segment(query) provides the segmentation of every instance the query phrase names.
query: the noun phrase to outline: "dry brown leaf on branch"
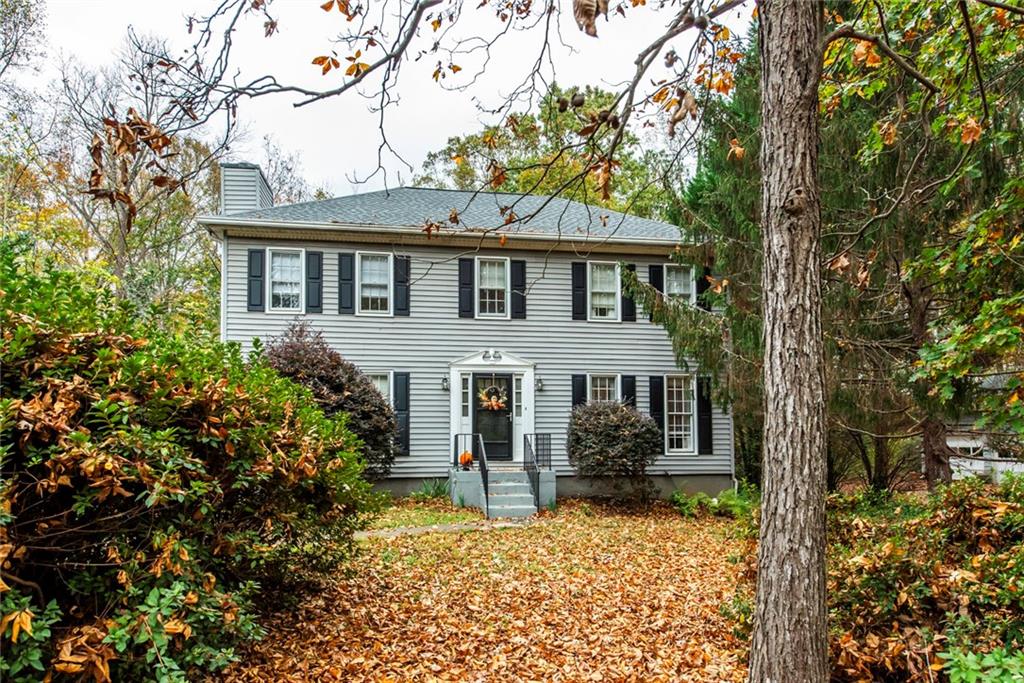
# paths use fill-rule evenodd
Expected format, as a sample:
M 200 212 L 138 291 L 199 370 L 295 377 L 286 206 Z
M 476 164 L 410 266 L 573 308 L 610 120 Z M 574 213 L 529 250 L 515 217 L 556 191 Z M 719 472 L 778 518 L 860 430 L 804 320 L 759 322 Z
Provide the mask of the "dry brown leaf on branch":
M 597 37 L 596 20 L 598 16 L 603 14 L 607 20 L 608 6 L 608 0 L 573 0 L 573 6 L 574 14 L 578 27 L 588 35 Z
M 607 201 L 611 198 L 612 183 L 614 171 L 619 164 L 618 162 L 606 158 L 601 160 L 592 167 L 592 171 L 602 200 Z
M 845 272 L 849 268 L 850 260 L 845 254 L 840 254 L 840 255 L 830 260 L 828 267 L 829 269 L 841 274 Z
M 733 159 L 740 161 L 745 157 L 745 148 L 740 145 L 738 139 L 732 138 L 730 141 L 730 148 L 727 157 L 729 160 Z
M 505 183 L 507 178 L 506 173 L 506 169 L 493 160 L 488 164 L 489 181 L 492 189 L 497 190 Z
M 696 120 L 698 111 L 696 100 L 692 93 L 689 90 L 677 89 L 676 93 L 676 97 L 669 101 L 668 107 L 674 106 L 675 107 L 669 119 L 668 132 L 669 137 L 674 137 L 676 126 L 688 115 L 694 120 Z
M 961 142 L 964 144 L 972 144 L 980 139 L 982 131 L 982 127 L 974 117 L 971 116 L 966 119 L 961 128 Z

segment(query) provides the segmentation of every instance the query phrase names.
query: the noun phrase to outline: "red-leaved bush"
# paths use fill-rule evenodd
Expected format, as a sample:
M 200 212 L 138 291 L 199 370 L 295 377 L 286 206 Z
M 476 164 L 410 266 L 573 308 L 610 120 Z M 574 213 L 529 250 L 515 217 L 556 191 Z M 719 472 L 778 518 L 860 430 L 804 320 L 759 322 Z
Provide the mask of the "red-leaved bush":
M 389 474 L 394 458 L 396 422 L 393 410 L 388 402 L 376 389 L 367 376 L 328 345 L 320 332 L 312 329 L 304 321 L 292 325 L 285 333 L 268 344 L 265 356 L 270 365 L 280 373 L 308 387 L 326 416 L 348 415 L 347 426 L 362 442 L 361 452 L 365 463 L 364 475 L 370 479 L 383 479 Z

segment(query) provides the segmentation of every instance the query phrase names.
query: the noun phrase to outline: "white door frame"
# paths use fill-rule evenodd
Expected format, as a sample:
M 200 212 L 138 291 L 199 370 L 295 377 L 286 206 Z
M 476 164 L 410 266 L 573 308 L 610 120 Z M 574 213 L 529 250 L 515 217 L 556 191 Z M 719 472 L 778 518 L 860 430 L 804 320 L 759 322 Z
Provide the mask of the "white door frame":
M 450 433 L 448 442 L 450 448 L 455 435 L 461 432 L 462 414 L 462 375 L 466 374 L 490 372 L 522 375 L 522 434 L 535 433 L 535 367 L 533 363 L 512 354 L 496 349 L 486 349 L 456 360 L 449 363 L 450 413 Z M 523 462 L 523 445 L 513 438 L 513 462 Z M 474 402 L 475 396 L 470 385 L 470 420 L 475 406 Z M 514 401 L 514 379 L 510 391 L 510 399 Z M 510 410 L 515 411 L 513 405 Z

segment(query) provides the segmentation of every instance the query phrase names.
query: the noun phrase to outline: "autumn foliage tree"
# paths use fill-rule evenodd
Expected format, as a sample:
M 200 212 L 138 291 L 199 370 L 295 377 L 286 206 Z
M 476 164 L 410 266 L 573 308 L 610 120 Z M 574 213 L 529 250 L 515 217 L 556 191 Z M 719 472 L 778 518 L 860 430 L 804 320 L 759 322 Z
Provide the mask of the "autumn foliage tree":
M 757 606 L 750 672 L 751 681 L 827 679 L 824 565 L 826 448 L 825 340 L 822 319 L 822 267 L 847 254 L 823 252 L 819 143 L 821 117 L 834 100 L 880 92 L 891 82 L 906 83 L 906 91 L 892 96 L 876 130 L 884 143 L 898 138 L 902 130 L 920 125 L 938 135 L 959 131 L 966 145 L 983 135 L 993 109 L 986 78 L 1017 71 L 1020 10 L 1003 2 L 914 3 L 854 2 L 826 12 L 825 3 L 767 0 L 756 5 L 760 85 L 760 199 L 757 220 L 761 231 L 764 419 L 762 497 Z M 558 4 L 499 0 L 481 5 L 494 13 L 502 26 L 489 38 L 462 38 L 457 30 L 467 7 L 455 0 L 423 0 L 410 4 L 384 2 L 370 6 L 330 0 L 320 7 L 344 27 L 331 50 L 316 50 L 310 57 L 319 85 L 283 83 L 269 73 L 244 81 L 226 76 L 231 44 L 220 40 L 256 16 L 262 34 L 272 38 L 279 24 L 267 3 L 230 0 L 188 23 L 196 34 L 192 50 L 174 66 L 202 79 L 207 90 L 228 96 L 290 94 L 300 107 L 357 90 L 377 100 L 383 149 L 390 149 L 384 122 L 411 54 L 436 64 L 431 77 L 441 87 L 458 88 L 486 72 L 494 44 L 510 33 L 529 32 L 542 36 L 537 56 L 520 60 L 525 67 L 522 79 L 505 82 L 499 105 L 489 109 L 499 130 L 525 114 L 516 105 L 542 97 L 554 67 L 548 49 L 564 8 Z M 641 127 L 661 127 L 672 139 L 661 172 L 669 174 L 688 156 L 710 100 L 728 95 L 735 85 L 735 63 L 742 58 L 722 21 L 741 4 L 738 0 L 714 4 L 688 0 L 659 8 L 667 20 L 635 57 L 630 73 L 609 104 L 582 123 L 557 154 L 571 155 L 575 171 L 553 183 L 552 195 L 583 193 L 589 182 L 597 182 L 603 198 L 610 198 L 627 134 Z M 602 17 L 626 19 L 644 3 L 605 3 L 575 0 L 572 17 L 583 33 L 597 38 Z M 890 215 L 908 199 L 908 183 L 868 200 L 868 215 L 845 248 L 848 253 L 878 221 L 869 214 Z M 488 164 L 479 189 L 499 188 L 509 179 L 508 168 L 496 160 Z M 555 156 L 537 173 L 534 187 L 565 169 Z M 933 335 L 926 305 L 917 330 L 919 343 L 927 343 Z M 200 77 L 192 64 L 206 64 L 216 54 L 220 70 Z M 738 135 L 727 151 L 735 160 L 748 148 Z M 937 445 L 940 424 L 933 421 L 927 432 Z M 942 477 L 941 452 L 932 473 Z M 509 221 L 510 226 L 530 218 L 526 214 Z M 841 70 L 861 77 L 835 78 Z

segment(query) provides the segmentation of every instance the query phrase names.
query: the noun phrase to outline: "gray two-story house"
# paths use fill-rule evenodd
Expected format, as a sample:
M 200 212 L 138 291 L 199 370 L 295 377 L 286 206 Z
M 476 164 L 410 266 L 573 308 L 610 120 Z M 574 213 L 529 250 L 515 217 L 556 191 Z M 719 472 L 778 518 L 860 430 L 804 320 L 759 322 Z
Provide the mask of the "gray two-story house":
M 575 478 L 565 450 L 566 427 L 572 406 L 588 401 L 623 400 L 652 416 L 662 426 L 664 447 L 650 473 L 663 491 L 679 488 L 717 492 L 733 484 L 733 437 L 731 415 L 711 403 L 700 370 L 678 368 L 666 330 L 651 322 L 621 290 L 620 268 L 630 268 L 665 294 L 696 304 L 700 278 L 668 257 L 681 238 L 677 227 L 559 198 L 427 189 L 408 187 L 275 207 L 261 169 L 251 164 L 224 164 L 220 215 L 200 219 L 220 243 L 222 258 L 222 337 L 250 349 L 253 338 L 266 340 L 281 334 L 296 318 L 308 321 L 347 359 L 359 366 L 392 402 L 399 422 L 398 450 L 388 485 L 398 492 L 411 490 L 427 478 L 448 477 L 467 443 L 481 444 L 492 472 L 514 469 L 528 459 L 554 471 L 559 494 L 585 492 L 591 484 Z M 531 219 L 506 225 L 510 212 Z

